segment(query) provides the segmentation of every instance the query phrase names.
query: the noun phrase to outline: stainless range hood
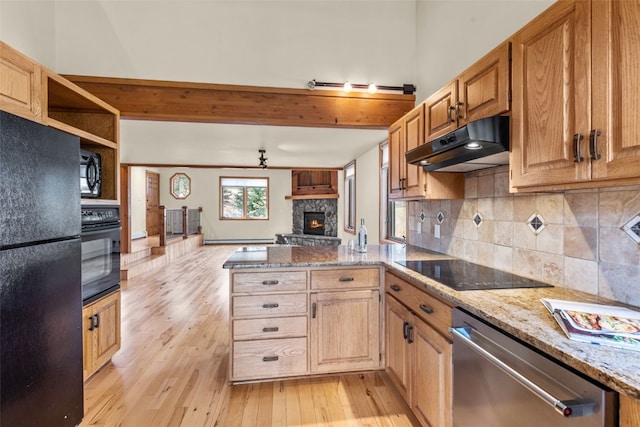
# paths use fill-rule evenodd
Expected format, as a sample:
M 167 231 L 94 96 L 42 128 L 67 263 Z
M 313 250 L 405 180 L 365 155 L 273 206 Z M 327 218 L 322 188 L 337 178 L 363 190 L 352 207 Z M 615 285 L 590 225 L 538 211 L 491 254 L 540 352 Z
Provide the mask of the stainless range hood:
M 416 148 L 405 153 L 407 162 L 419 166 L 423 166 L 426 171 L 465 172 L 508 164 L 509 160 L 509 141 L 510 129 L 508 116 L 494 116 L 472 122 L 444 136 L 421 145 Z

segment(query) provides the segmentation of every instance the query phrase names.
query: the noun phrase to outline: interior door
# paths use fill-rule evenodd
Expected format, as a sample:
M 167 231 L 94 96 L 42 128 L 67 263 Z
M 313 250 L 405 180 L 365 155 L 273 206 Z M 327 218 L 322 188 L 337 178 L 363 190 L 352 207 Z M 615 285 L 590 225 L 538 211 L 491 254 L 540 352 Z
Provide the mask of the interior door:
M 159 216 L 159 175 L 158 173 L 146 171 L 146 226 L 147 234 L 150 236 L 159 234 L 161 230 Z

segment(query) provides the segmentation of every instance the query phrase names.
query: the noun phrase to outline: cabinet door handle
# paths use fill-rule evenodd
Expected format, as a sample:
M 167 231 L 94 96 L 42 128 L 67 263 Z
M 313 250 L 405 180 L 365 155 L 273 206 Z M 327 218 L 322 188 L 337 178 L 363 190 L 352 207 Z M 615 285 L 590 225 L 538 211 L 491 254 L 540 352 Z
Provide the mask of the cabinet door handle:
M 579 163 L 583 161 L 584 159 L 580 154 L 580 143 L 582 139 L 582 134 L 578 133 L 576 134 L 575 134 L 573 138 L 574 146 L 574 161 L 575 163 Z
M 101 315 L 97 314 L 93 317 L 95 317 L 95 328 L 99 328 L 100 324 L 100 316 Z
M 312 318 L 314 319 L 316 318 L 317 310 L 317 305 L 318 304 L 314 303 L 312 305 Z
M 462 104 L 463 106 L 462 102 L 458 101 L 457 101 L 455 105 L 456 115 L 456 120 L 459 120 L 460 118 L 460 108 Z
M 265 280 L 261 282 L 263 283 L 261 284 L 269 286 L 270 285 L 276 285 L 280 282 L 277 280 Z
M 420 304 L 419 307 L 421 310 L 427 314 L 433 314 L 433 309 L 423 304 Z
M 337 280 L 339 280 L 339 282 L 349 282 L 354 281 L 354 278 L 352 277 L 341 277 Z
M 264 327 L 263 330 L 263 332 L 277 332 L 279 331 L 279 327 Z
M 95 323 L 94 316 L 89 316 L 90 325 L 88 329 L 89 331 L 93 331 L 95 328 Z
M 273 308 L 278 308 L 279 306 L 279 304 L 277 303 L 266 303 L 261 306 L 266 309 Z
M 279 357 L 280 356 L 266 356 L 262 358 L 263 362 L 269 362 L 278 361 Z
M 450 106 L 449 105 L 447 115 L 448 113 L 448 119 L 451 123 L 455 121 L 452 116 L 452 111 L 455 111 L 456 108 L 454 106 Z
M 403 323 L 403 339 L 406 340 L 407 340 L 408 336 L 408 331 L 409 323 L 405 321 Z
M 414 327 L 410 325 L 408 325 L 407 332 L 407 340 L 408 344 L 410 344 L 414 342 L 413 337 L 413 333 Z
M 596 129 L 590 131 L 590 158 L 594 160 L 597 160 L 601 158 L 601 154 L 599 152 L 598 154 L 597 145 L 597 137 L 601 135 L 600 131 Z
M 399 292 L 401 290 L 400 286 L 399 286 L 395 284 L 391 285 L 390 284 L 390 289 L 395 292 Z

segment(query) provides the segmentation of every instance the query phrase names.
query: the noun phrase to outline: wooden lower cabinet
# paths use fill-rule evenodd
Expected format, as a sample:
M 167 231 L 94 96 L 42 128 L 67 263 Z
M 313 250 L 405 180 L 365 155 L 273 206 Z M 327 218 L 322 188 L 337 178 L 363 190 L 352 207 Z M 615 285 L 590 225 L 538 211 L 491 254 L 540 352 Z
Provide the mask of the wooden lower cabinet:
M 411 348 L 407 340 L 410 323 L 412 316 L 409 310 L 393 298 L 387 297 L 385 304 L 385 325 L 387 373 L 406 402 L 410 402 L 410 378 L 411 376 L 410 353 Z
M 452 423 L 452 344 L 442 322 L 444 316 L 451 311 L 446 305 L 393 275 L 387 274 L 385 278 L 387 291 L 385 306 L 385 329 L 387 373 L 422 425 L 426 427 L 450 427 Z M 417 303 L 418 307 L 425 306 L 431 314 L 439 314 L 435 323 L 429 323 L 409 308 Z M 399 290 L 398 299 L 389 293 L 390 285 Z M 427 307 L 423 297 L 422 302 L 419 294 L 424 294 L 425 298 L 431 301 Z
M 307 338 L 294 338 L 259 340 L 233 342 L 233 378 L 238 379 L 273 378 L 305 374 L 307 370 Z
M 377 369 L 381 368 L 381 355 L 380 268 L 339 268 L 304 270 L 302 269 L 232 270 L 230 276 L 231 346 L 230 382 L 247 382 L 313 374 L 332 373 L 360 370 Z
M 376 369 L 381 365 L 379 321 L 380 315 L 379 290 L 363 290 L 361 291 L 331 292 L 316 293 L 311 295 L 310 346 L 311 368 L 312 373 L 336 372 L 367 369 Z
M 414 317 L 413 328 L 411 359 L 411 407 L 420 422 L 425 426 L 433 427 L 438 426 L 446 427 L 452 425 L 452 343 L 437 332 L 428 324 L 418 318 Z
M 84 356 L 83 367 L 85 380 L 109 361 L 114 354 L 120 349 L 121 341 L 121 333 L 120 320 L 121 316 L 120 307 L 120 291 L 118 290 L 88 305 L 83 308 L 83 338 Z

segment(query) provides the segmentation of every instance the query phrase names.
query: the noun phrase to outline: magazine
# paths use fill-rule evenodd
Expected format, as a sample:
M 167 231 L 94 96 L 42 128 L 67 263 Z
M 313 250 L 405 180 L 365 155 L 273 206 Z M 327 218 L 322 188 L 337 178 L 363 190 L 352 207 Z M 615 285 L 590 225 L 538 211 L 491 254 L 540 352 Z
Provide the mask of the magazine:
M 640 351 L 640 312 L 626 308 L 616 306 L 550 299 L 542 298 L 541 302 L 548 309 L 567 336 L 573 340 L 630 349 Z

